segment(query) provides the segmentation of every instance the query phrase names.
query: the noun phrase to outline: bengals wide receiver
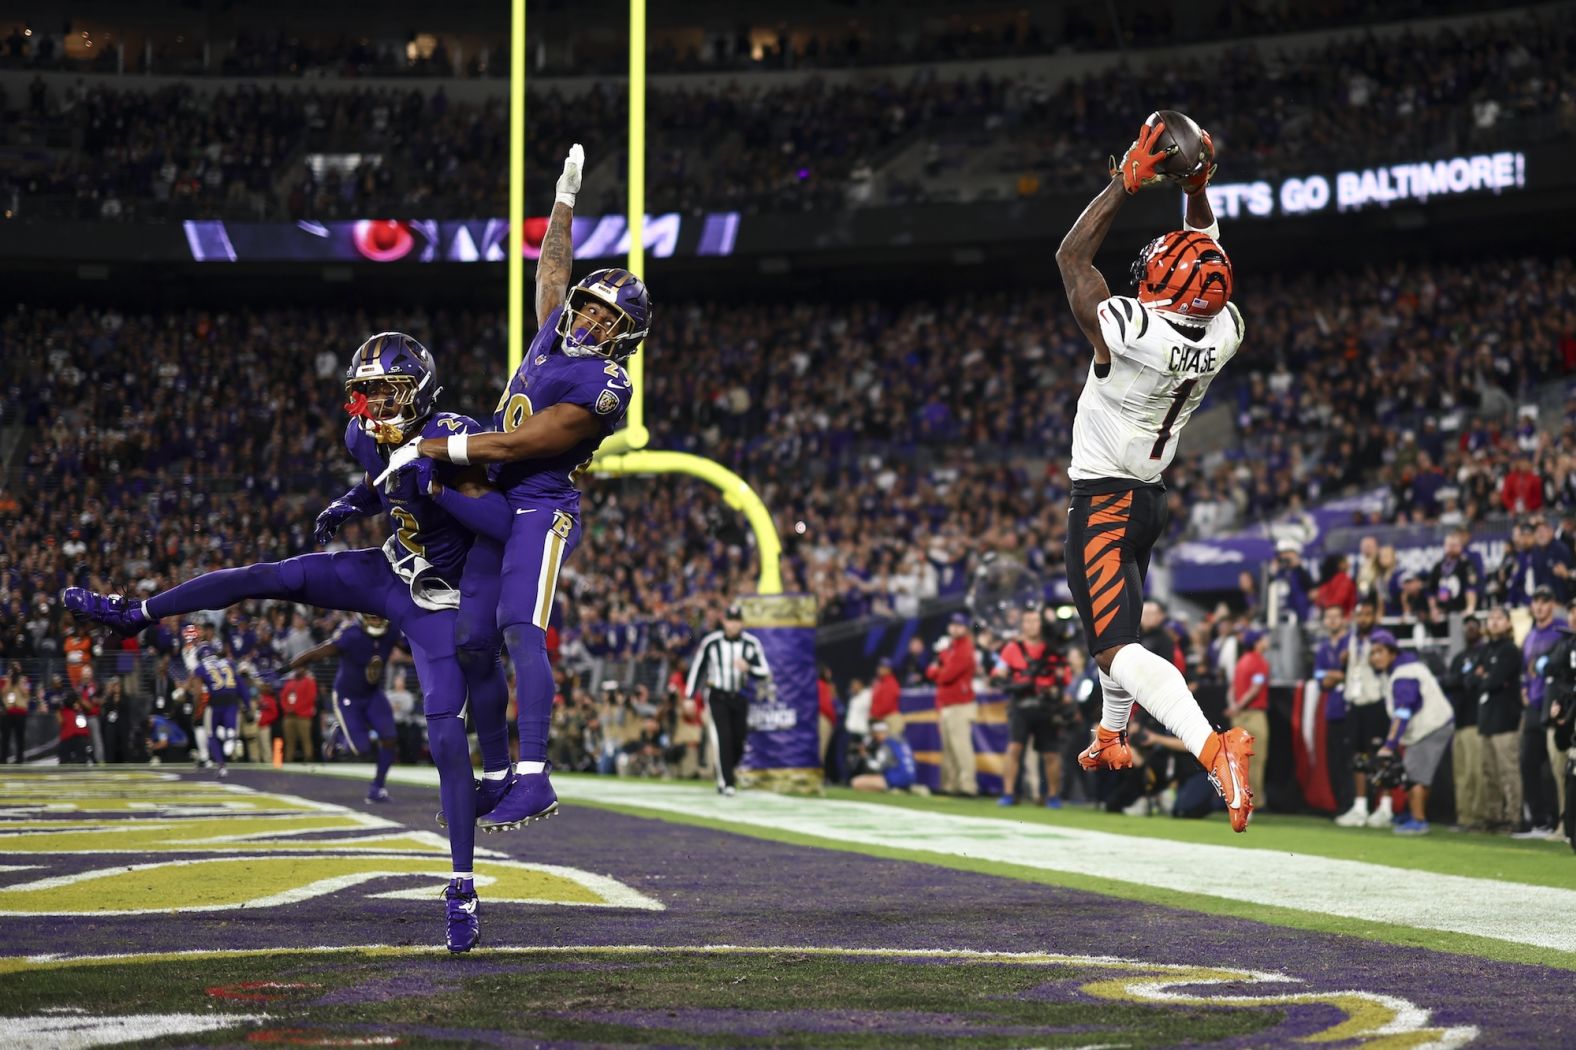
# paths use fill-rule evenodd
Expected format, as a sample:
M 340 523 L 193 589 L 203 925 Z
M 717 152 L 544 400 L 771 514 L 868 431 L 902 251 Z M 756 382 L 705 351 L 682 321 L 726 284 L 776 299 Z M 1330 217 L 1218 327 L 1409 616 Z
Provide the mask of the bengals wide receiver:
M 1217 733 L 1205 718 L 1177 667 L 1139 645 L 1144 576 L 1167 515 L 1162 473 L 1174 456 L 1181 433 L 1211 383 L 1239 349 L 1245 325 L 1232 302 L 1233 275 L 1205 189 L 1216 167 L 1210 136 L 1180 114 L 1167 113 L 1171 130 L 1158 112 L 1150 117 L 1111 174 L 1111 181 L 1078 218 L 1056 255 L 1075 318 L 1093 346 L 1093 360 L 1075 418 L 1069 475 L 1073 483 L 1067 539 L 1069 585 L 1081 617 L 1089 649 L 1098 663 L 1105 703 L 1094 741 L 1078 758 L 1083 768 L 1125 768 L 1133 764 L 1125 729 L 1135 700 L 1182 741 L 1201 762 L 1225 800 L 1234 831 L 1245 831 L 1254 803 L 1247 776 L 1254 740 L 1243 728 Z M 1133 265 L 1136 297 L 1113 296 L 1092 260 L 1127 197 L 1167 181 L 1179 183 L 1187 197 L 1183 228 L 1151 240 Z

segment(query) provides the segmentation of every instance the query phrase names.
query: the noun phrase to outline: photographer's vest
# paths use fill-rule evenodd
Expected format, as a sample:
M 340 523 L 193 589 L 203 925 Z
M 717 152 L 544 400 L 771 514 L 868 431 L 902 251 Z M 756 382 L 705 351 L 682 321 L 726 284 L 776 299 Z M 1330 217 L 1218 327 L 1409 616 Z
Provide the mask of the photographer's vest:
M 1384 699 L 1387 711 L 1393 719 L 1395 711 L 1393 692 L 1396 681 L 1415 681 L 1419 688 L 1422 703 L 1408 722 L 1399 742 L 1404 746 L 1410 746 L 1433 732 L 1452 724 L 1454 720 L 1453 708 L 1435 677 L 1425 664 L 1417 660 L 1404 663 L 1397 663 L 1384 680 Z

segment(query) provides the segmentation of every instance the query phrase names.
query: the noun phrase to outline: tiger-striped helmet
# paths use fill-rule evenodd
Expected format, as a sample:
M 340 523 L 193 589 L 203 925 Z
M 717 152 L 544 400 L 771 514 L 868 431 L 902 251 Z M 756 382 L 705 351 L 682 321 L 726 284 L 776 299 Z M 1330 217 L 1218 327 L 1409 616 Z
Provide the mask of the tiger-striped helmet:
M 1147 244 L 1133 264 L 1132 273 L 1140 301 L 1155 308 L 1192 317 L 1211 318 L 1224 309 L 1233 292 L 1233 273 L 1230 261 L 1219 244 L 1205 233 L 1188 229 L 1164 234 Z

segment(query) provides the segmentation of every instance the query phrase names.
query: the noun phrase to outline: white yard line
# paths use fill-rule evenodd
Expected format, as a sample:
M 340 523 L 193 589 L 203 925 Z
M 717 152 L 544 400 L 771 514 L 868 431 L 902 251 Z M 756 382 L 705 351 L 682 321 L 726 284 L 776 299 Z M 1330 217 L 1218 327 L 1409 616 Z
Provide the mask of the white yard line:
M 841 843 L 925 852 L 1144 885 L 1187 894 L 1415 928 L 1462 934 L 1576 953 L 1576 926 L 1553 917 L 1576 914 L 1576 890 L 1435 873 L 1285 851 L 1189 843 L 1026 822 L 940 813 L 872 803 L 794 797 L 750 791 L 729 799 L 695 788 L 613 778 L 564 778 L 557 785 L 562 799 L 698 817 L 739 828 L 760 828 Z M 436 786 L 436 770 L 394 768 L 390 781 Z M 297 767 L 289 771 L 348 776 L 339 767 Z
M 838 842 L 934 853 L 1147 885 L 1166 890 L 1416 928 L 1477 936 L 1576 953 L 1576 925 L 1553 918 L 1576 914 L 1576 891 L 1428 872 L 1282 851 L 1200 844 L 910 809 L 871 803 L 797 798 L 751 791 L 730 799 L 693 789 L 618 780 L 577 778 L 563 783 L 564 800 L 634 807 L 703 818 L 727 825 L 768 829 Z

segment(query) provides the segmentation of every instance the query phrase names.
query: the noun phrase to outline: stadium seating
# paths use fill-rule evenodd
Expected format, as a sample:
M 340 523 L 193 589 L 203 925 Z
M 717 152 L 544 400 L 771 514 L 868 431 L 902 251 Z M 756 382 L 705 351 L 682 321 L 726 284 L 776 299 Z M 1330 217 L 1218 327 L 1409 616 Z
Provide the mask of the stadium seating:
M 876 69 L 842 80 L 805 74 L 783 80 L 692 83 L 657 80 L 649 94 L 649 206 L 653 209 L 817 210 L 906 202 L 986 199 L 1087 188 L 1098 183 L 1106 155 L 1131 134 L 1132 100 L 1162 82 L 1171 105 L 1204 114 L 1235 179 L 1267 178 L 1334 164 L 1401 160 L 1573 136 L 1576 118 L 1569 80 L 1576 40 L 1568 20 L 1535 14 L 1497 22 L 1388 37 L 1354 37 L 1288 48 L 1269 38 L 1237 44 L 1229 52 L 1169 61 L 1164 71 L 1121 64 L 1114 52 L 1074 76 L 986 63 L 940 64 L 916 73 Z M 22 151 L 0 184 L 17 196 L 17 215 L 123 219 L 210 217 L 326 218 L 416 213 L 460 217 L 501 214 L 504 204 L 504 126 L 501 87 L 486 102 L 449 100 L 442 81 L 414 80 L 404 92 L 333 81 L 212 90 L 196 82 L 149 91 L 112 76 L 86 83 L 37 84 L 0 103 L 6 114 L 0 143 Z M 594 163 L 615 151 L 627 119 L 621 88 L 566 80 L 530 92 L 530 170 L 550 172 L 569 141 L 584 142 Z M 615 159 L 598 181 L 594 199 L 614 211 L 622 203 L 621 163 Z M 303 159 L 311 152 L 355 158 L 309 170 Z M 548 206 L 550 180 L 532 180 L 532 207 Z
M 1087 349 L 1054 294 L 995 294 L 902 304 L 672 304 L 645 350 L 651 362 L 682 361 L 685 367 L 648 370 L 648 420 L 666 445 L 718 458 L 753 482 L 779 517 L 788 586 L 816 593 L 825 622 L 914 609 L 923 598 L 959 593 L 979 551 L 1013 550 L 1049 576 L 1059 569 L 1067 484 L 1060 464 Z M 421 313 L 397 318 L 314 309 L 136 314 L 80 309 L 64 313 L 22 307 L 5 314 L 0 331 L 0 426 L 19 424 L 31 440 L 0 495 L 0 657 L 32 657 L 60 630 L 56 612 L 41 633 L 27 630 L 37 598 L 69 582 L 148 589 L 219 566 L 308 550 L 314 511 L 353 480 L 342 446 L 341 359 L 366 333 L 398 323 L 431 343 L 445 367 L 446 404 L 488 418 L 503 350 L 497 315 Z M 1550 507 L 1576 499 L 1576 432 L 1513 420 L 1518 405 L 1576 366 L 1572 262 L 1526 258 L 1497 262 L 1496 294 L 1474 294 L 1476 271 L 1444 265 L 1265 280 L 1240 299 L 1258 349 L 1235 363 L 1210 402 L 1236 417 L 1236 439 L 1180 457 L 1170 476 L 1173 538 L 1221 530 L 1362 487 L 1387 484 L 1395 494 L 1389 521 L 1432 521 L 1450 510 L 1436 486 L 1414 486 L 1424 455 L 1458 488 L 1457 509 L 1469 521 L 1497 512 L 1501 478 L 1524 453 L 1547 483 Z M 591 481 L 586 542 L 566 571 L 564 630 L 598 654 L 627 655 L 686 641 L 716 605 L 754 585 L 754 551 L 742 523 L 697 482 Z M 1423 408 L 1460 419 L 1451 432 L 1417 421 Z M 345 537 L 354 544 L 379 538 L 375 526 L 358 526 Z M 1375 373 L 1372 355 L 1401 363 Z

